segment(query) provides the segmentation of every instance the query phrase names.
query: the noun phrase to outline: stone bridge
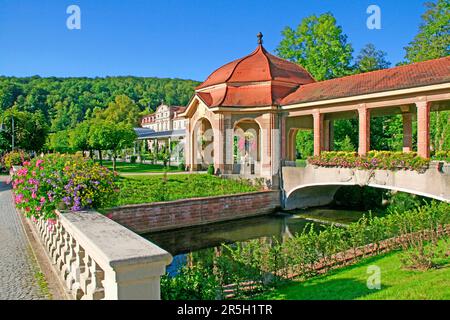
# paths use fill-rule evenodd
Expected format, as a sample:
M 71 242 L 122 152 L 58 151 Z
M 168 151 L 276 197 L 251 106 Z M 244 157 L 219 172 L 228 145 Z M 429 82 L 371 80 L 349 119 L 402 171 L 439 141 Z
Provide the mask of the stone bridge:
M 347 168 L 343 168 L 317 167 L 310 165 L 303 168 L 286 166 L 282 167 L 283 207 L 288 210 L 292 209 L 326 205 L 332 202 L 335 193 L 341 186 L 354 185 L 367 186 L 405 192 L 428 197 L 443 201 L 450 202 L 450 164 L 431 162 L 429 168 L 422 172 L 407 170 L 399 170 L 395 171 L 385 170 L 362 170 Z

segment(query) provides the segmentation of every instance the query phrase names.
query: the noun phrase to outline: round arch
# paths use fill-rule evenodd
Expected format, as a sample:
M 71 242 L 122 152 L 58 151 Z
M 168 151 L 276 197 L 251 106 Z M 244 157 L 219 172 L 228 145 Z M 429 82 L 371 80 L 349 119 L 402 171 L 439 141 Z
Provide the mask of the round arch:
M 284 201 L 284 207 L 289 210 L 292 209 L 317 206 L 329 205 L 333 199 L 336 192 L 340 187 L 347 186 L 355 186 L 360 184 L 341 182 L 343 183 L 327 183 L 305 184 L 292 189 L 287 193 L 285 194 Z M 436 195 L 413 190 L 386 185 L 382 185 L 370 183 L 365 186 L 381 189 L 403 192 L 426 197 L 445 202 L 450 202 L 449 200 Z
M 262 143 L 261 126 L 257 120 L 250 118 L 243 118 L 233 123 L 233 156 L 236 167 L 235 173 L 248 174 L 257 174 L 262 170 L 260 169 L 262 154 L 261 156 L 262 146 L 261 148 Z
M 210 164 L 214 164 L 214 132 L 211 121 L 205 117 L 200 117 L 195 123 L 192 130 L 190 135 L 192 143 L 191 162 L 194 170 L 201 170 L 206 169 Z

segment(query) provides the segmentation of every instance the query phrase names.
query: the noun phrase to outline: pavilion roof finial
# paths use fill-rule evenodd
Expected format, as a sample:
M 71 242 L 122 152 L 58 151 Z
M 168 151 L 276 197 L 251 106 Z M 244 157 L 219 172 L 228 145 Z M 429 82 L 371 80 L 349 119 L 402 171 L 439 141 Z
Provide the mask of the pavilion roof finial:
M 262 45 L 263 42 L 262 37 L 263 39 L 263 35 L 260 31 L 257 35 L 258 41 L 258 45 Z

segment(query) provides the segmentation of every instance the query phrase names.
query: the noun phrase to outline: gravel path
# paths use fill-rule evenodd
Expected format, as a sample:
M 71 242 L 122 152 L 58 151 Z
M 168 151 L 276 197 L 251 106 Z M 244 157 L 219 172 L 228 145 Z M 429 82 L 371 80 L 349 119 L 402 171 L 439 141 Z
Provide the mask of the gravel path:
M 48 298 L 42 292 L 34 276 L 36 270 L 39 270 L 32 253 L 31 248 L 25 234 L 19 216 L 14 207 L 10 188 L 5 182 L 7 178 L 6 176 L 0 177 L 0 300 L 40 300 Z

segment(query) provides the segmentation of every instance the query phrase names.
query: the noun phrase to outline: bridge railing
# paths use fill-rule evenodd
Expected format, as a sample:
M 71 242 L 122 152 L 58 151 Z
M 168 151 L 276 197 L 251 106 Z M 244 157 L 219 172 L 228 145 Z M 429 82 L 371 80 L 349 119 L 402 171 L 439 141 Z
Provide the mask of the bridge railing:
M 160 278 L 165 272 L 165 267 L 171 262 L 172 258 L 170 254 L 152 243 L 104 216 L 94 211 L 86 212 L 61 212 L 55 223 L 48 220 L 35 220 L 34 227 L 41 239 L 42 244 L 55 270 L 59 275 L 68 292 L 74 299 L 93 300 L 105 299 L 110 300 L 135 299 L 155 300 L 160 299 Z

